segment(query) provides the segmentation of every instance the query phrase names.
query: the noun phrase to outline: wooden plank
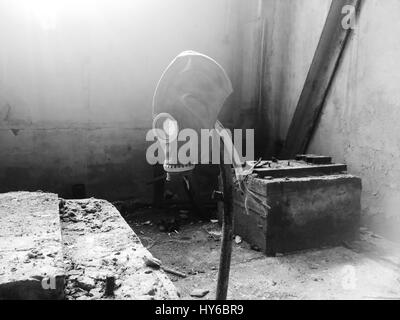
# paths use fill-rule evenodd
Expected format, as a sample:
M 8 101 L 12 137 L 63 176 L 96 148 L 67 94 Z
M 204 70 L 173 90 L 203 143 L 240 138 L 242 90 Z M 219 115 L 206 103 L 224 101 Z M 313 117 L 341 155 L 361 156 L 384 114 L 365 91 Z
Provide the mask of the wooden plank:
M 347 166 L 343 164 L 333 164 L 329 165 L 322 165 L 314 166 L 306 165 L 299 167 L 289 167 L 278 169 L 263 168 L 255 169 L 254 172 L 260 178 L 264 178 L 268 177 L 275 178 L 291 178 L 296 177 L 319 176 L 337 174 L 343 173 L 347 171 Z
M 351 32 L 350 28 L 347 29 L 342 26 L 342 21 L 345 16 L 342 12 L 344 6 L 350 5 L 355 7 L 358 13 L 361 7 L 362 0 L 333 0 L 311 66 L 292 121 L 287 136 L 284 147 L 281 153 L 281 158 L 286 159 L 292 158 L 297 154 L 305 153 L 310 141 L 318 121 L 337 69 Z
M 319 165 L 326 164 L 332 164 L 332 157 L 326 156 L 322 156 L 309 154 L 307 155 L 296 155 L 295 160 L 300 161 L 304 161 L 308 163 Z

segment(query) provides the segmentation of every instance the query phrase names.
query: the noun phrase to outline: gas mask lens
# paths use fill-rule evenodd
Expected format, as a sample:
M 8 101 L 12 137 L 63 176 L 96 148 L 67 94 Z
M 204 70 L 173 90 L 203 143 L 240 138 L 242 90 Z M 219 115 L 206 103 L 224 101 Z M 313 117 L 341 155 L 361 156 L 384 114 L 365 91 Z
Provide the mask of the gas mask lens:
M 157 137 L 161 140 L 165 140 L 169 142 L 171 142 L 177 139 L 179 129 L 177 121 L 169 114 L 167 113 L 161 113 L 154 118 L 153 123 L 153 128 L 155 131 Z

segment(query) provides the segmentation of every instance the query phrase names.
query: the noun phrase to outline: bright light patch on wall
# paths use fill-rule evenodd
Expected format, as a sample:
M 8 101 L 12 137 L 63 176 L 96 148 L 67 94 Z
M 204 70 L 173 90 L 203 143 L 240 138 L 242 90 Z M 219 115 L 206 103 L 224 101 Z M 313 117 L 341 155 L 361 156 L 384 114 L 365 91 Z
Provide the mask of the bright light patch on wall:
M 24 5 L 29 11 L 35 22 L 38 23 L 43 30 L 52 30 L 56 29 L 58 20 L 59 9 L 60 1 L 56 0 L 32 0 L 30 1 L 24 1 Z
M 29 10 L 32 17 L 40 26 L 44 30 L 53 30 L 57 28 L 60 19 L 65 15 L 77 15 L 75 16 L 84 15 L 89 17 L 96 9 L 100 3 L 112 4 L 112 1 L 98 1 L 98 2 L 91 0 L 23 0 L 24 6 Z
M 58 13 L 56 8 L 52 5 L 50 4 L 47 6 L 39 6 L 35 8 L 33 8 L 33 12 L 35 17 L 39 23 L 41 27 L 45 30 L 51 30 L 56 29 L 57 25 L 57 17 Z

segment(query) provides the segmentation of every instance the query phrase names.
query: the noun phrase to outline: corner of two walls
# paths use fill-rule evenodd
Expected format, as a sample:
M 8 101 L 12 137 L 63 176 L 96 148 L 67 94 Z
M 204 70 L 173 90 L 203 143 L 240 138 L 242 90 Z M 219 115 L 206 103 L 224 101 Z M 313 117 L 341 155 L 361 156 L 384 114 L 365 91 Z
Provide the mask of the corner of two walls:
M 264 125 L 264 132 L 263 139 L 264 143 L 263 152 L 264 157 L 268 158 L 278 155 L 283 144 L 309 69 L 323 28 L 330 5 L 332 0 L 269 0 L 264 2 L 264 17 L 265 21 L 264 34 L 264 70 L 262 80 L 262 104 L 261 113 Z
M 400 22 L 396 15 L 400 10 L 400 3 L 395 0 L 384 1 L 374 0 L 366 0 L 358 20 L 358 25 L 346 51 L 325 105 L 319 124 L 309 148 L 312 153 L 332 154 L 337 162 L 344 162 L 348 165 L 350 173 L 360 176 L 363 182 L 362 205 L 362 222 L 377 233 L 396 241 L 400 241 L 400 160 L 400 92 L 399 88 L 400 78 L 400 61 L 399 57 L 400 47 Z
M 400 240 L 400 162 L 400 128 L 398 124 L 400 117 L 400 91 L 398 87 L 400 75 L 396 70 L 400 70 L 400 40 L 398 36 L 400 29 L 400 23 L 395 14 L 400 11 L 400 3 L 395 0 L 384 1 L 368 0 L 364 5 L 358 21 L 358 25 L 345 52 L 322 113 L 320 121 L 309 148 L 308 152 L 331 155 L 336 162 L 347 163 L 350 173 L 360 176 L 363 181 L 362 208 L 362 222 L 376 232 L 398 241 Z M 264 16 L 265 20 L 265 65 L 262 80 L 263 96 L 261 109 L 265 130 L 264 157 L 275 156 L 285 138 L 308 72 L 332 0 L 269 0 L 264 2 L 265 8 Z

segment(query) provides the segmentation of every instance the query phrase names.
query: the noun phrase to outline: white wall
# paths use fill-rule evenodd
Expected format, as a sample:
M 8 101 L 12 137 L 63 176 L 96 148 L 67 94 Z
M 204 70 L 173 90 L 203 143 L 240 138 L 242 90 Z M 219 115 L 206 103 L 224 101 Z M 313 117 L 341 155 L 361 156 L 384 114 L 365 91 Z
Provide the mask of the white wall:
M 0 191 L 23 189 L 35 189 L 49 190 L 68 194 L 73 183 L 86 183 L 89 194 L 109 198 L 133 197 L 151 198 L 151 187 L 143 184 L 153 176 L 151 167 L 145 162 L 145 134 L 151 125 L 151 100 L 156 83 L 165 67 L 181 51 L 191 49 L 210 55 L 224 66 L 232 79 L 236 79 L 234 57 L 236 0 L 9 0 L 0 0 L 0 147 Z
M 400 2 L 396 0 L 367 0 L 359 18 L 359 24 L 329 96 L 320 124 L 310 148 L 311 152 L 329 153 L 335 156 L 336 161 L 345 161 L 353 173 L 363 178 L 363 192 L 362 205 L 364 216 L 364 222 L 371 226 L 378 232 L 394 239 L 400 240 L 400 115 L 400 21 L 397 16 L 400 11 Z

